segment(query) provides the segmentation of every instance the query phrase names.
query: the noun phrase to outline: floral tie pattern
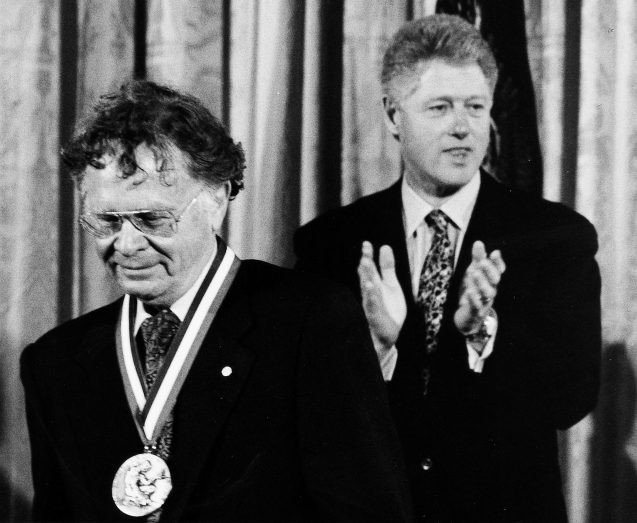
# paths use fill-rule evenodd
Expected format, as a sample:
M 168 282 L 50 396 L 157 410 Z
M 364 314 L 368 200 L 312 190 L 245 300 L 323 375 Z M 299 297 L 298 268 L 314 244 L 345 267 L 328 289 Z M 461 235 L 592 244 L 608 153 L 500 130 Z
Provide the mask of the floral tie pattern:
M 426 223 L 434 232 L 431 247 L 425 259 L 421 273 L 417 297 L 416 301 L 423 313 L 425 321 L 425 347 L 427 355 L 431 355 L 437 348 L 438 336 L 442 320 L 444 306 L 446 301 L 449 284 L 453 270 L 454 256 L 454 248 L 450 240 L 447 229 L 448 219 L 444 212 L 437 210 L 433 210 L 425 218 Z M 429 368 L 427 367 L 423 370 L 424 392 L 427 393 L 429 380 Z
M 169 309 L 165 309 L 142 322 L 141 329 L 145 347 L 145 382 L 149 391 L 155 381 L 174 336 L 180 325 L 180 319 Z M 161 435 L 158 441 L 156 454 L 165 461 L 169 458 L 172 441 L 173 427 L 172 413 L 164 425 Z M 147 516 L 146 523 L 154 523 L 160 520 L 161 508 Z

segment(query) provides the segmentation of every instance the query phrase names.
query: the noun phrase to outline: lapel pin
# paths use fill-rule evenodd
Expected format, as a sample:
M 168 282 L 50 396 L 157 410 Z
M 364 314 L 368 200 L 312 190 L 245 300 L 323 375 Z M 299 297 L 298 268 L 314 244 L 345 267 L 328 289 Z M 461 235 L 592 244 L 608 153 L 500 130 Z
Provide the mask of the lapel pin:
M 231 375 L 233 371 L 231 367 L 227 366 L 225 366 L 221 371 L 222 376 L 227 377 Z

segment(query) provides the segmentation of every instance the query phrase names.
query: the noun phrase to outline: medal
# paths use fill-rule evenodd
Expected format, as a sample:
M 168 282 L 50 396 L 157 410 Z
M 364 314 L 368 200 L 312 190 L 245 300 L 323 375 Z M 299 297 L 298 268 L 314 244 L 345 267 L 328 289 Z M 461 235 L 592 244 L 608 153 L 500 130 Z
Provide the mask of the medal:
M 172 488 L 171 474 L 165 461 L 152 453 L 200 347 L 239 268 L 240 261 L 231 249 L 219 238 L 217 254 L 168 350 L 165 360 L 152 387 L 148 391 L 145 383 L 133 332 L 137 301 L 128 295 L 124 295 L 116 336 L 118 361 L 130 410 L 146 452 L 129 457 L 119 468 L 112 483 L 112 497 L 119 510 L 130 516 L 143 516 L 152 513 L 164 504 Z
M 164 460 L 149 452 L 138 454 L 126 460 L 120 467 L 115 476 L 112 487 L 112 497 L 117 507 L 124 513 L 130 516 L 145 516 L 162 506 L 167 498 L 172 488 L 171 476 L 167 465 Z

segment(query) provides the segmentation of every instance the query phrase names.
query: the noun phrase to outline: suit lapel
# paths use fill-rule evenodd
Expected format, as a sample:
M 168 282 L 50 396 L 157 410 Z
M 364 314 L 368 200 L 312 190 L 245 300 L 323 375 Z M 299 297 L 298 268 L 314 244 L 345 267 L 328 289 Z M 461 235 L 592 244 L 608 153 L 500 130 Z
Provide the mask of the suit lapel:
M 119 513 L 110 500 L 111 485 L 118 467 L 128 458 L 143 451 L 143 445 L 140 440 L 127 403 L 117 361 L 115 342 L 115 326 L 121 304 L 120 299 L 116 304 L 108 308 L 102 320 L 87 332 L 79 348 L 76 359 L 76 377 L 66 384 L 70 432 L 77 450 L 78 464 L 84 473 L 84 478 L 79 479 L 95 500 L 107 500 L 106 505 L 96 505 L 103 520 L 111 520 Z
M 163 518 L 167 520 L 178 520 L 186 506 L 193 489 L 197 484 L 203 466 L 212 450 L 216 440 L 243 388 L 254 358 L 254 352 L 242 345 L 241 340 L 248 332 L 252 322 L 250 311 L 241 298 L 241 292 L 237 292 L 237 281 L 242 276 L 240 271 L 206 337 L 180 393 L 175 410 L 174 440 L 169 464 L 173 478 L 173 489 L 164 509 Z

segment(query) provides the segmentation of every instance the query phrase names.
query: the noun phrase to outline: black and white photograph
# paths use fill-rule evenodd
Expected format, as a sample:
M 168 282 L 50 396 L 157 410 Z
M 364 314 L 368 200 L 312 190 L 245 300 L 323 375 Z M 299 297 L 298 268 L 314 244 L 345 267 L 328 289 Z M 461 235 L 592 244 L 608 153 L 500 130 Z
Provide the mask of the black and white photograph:
M 637 521 L 637 2 L 625 0 L 0 0 L 0 522 L 537 523 L 625 523 Z

